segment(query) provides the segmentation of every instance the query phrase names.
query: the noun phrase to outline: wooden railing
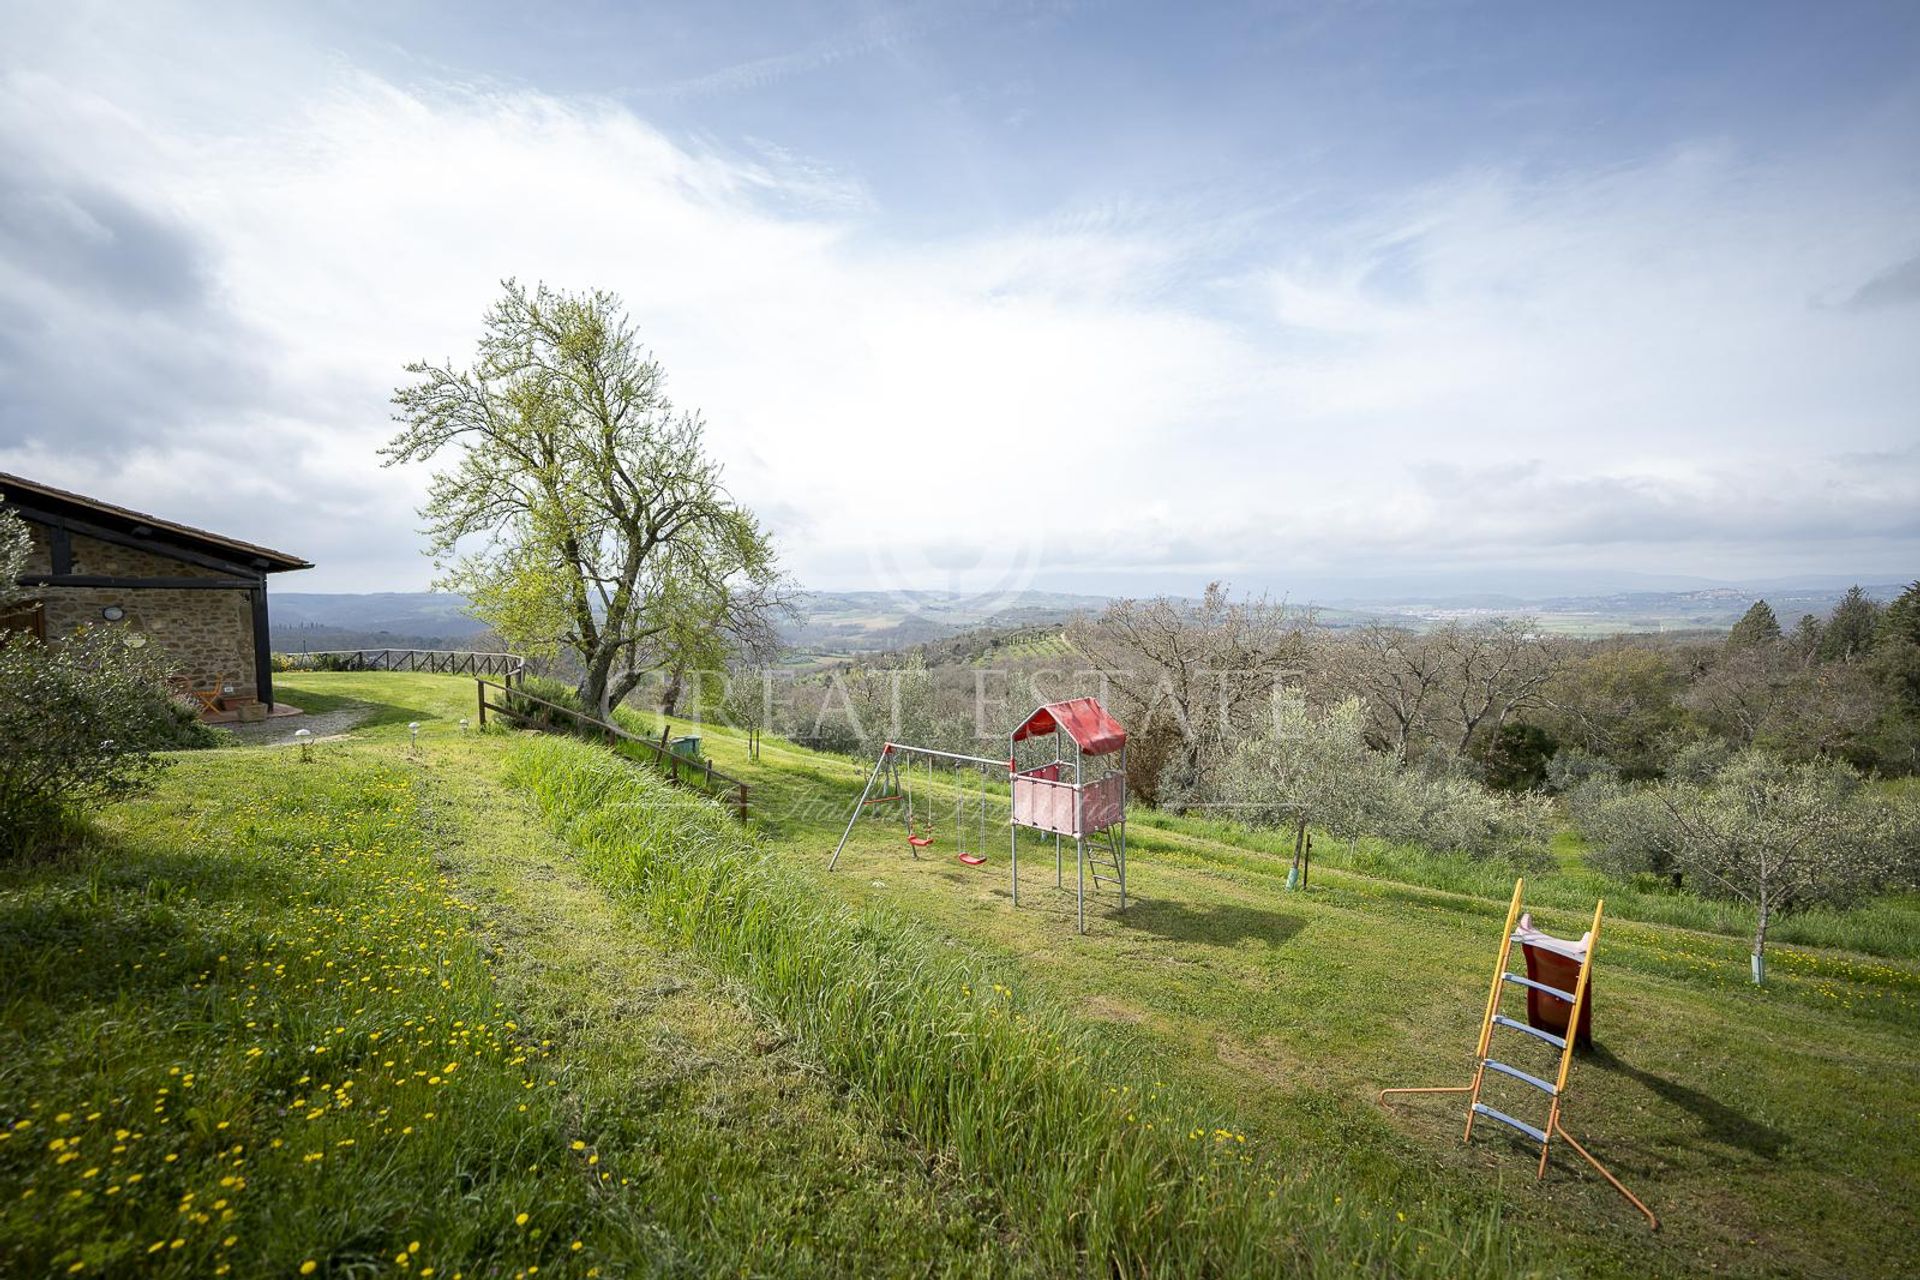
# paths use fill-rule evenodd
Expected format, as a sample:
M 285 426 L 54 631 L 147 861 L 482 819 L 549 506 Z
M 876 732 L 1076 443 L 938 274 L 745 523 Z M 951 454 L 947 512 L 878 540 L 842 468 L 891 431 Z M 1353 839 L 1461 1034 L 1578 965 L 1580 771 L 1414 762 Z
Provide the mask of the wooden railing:
M 293 669 L 326 669 L 350 671 L 399 671 L 496 676 L 511 683 L 525 675 L 526 659 L 512 653 L 383 648 L 379 649 L 327 650 L 275 655 Z
M 609 744 L 622 743 L 642 749 L 674 784 L 698 784 L 706 793 L 731 805 L 742 823 L 748 820 L 750 784 L 714 768 L 710 758 L 698 764 L 669 750 L 664 729 L 658 743 L 630 732 L 614 724 L 507 685 L 476 676 L 477 711 L 480 727 L 486 726 L 489 711 L 521 723 L 532 719 L 519 704 L 532 704 L 548 712 L 564 716 L 584 735 L 603 737 Z M 498 691 L 501 701 L 489 701 L 489 690 Z

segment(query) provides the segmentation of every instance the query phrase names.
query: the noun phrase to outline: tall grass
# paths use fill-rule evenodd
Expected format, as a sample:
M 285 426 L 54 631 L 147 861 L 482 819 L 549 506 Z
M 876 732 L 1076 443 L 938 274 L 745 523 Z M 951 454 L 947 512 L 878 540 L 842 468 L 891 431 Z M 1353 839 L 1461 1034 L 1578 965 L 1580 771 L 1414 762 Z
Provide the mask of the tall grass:
M 1515 1271 L 1512 1242 L 1493 1207 L 1358 1204 L 1304 1152 L 1262 1153 L 1222 1117 L 1209 1115 L 1114 1048 L 1097 1045 L 1063 1012 L 998 983 L 989 968 L 900 914 L 824 900 L 759 852 L 718 808 L 590 746 L 560 737 L 517 742 L 507 763 L 507 778 L 528 791 L 597 878 L 624 895 L 660 933 L 732 977 L 823 1066 L 912 1139 L 950 1159 L 978 1188 L 987 1211 L 1005 1215 L 1040 1256 L 1026 1260 L 1047 1270 L 1114 1275 L 1311 1274 L 1493 1275 Z

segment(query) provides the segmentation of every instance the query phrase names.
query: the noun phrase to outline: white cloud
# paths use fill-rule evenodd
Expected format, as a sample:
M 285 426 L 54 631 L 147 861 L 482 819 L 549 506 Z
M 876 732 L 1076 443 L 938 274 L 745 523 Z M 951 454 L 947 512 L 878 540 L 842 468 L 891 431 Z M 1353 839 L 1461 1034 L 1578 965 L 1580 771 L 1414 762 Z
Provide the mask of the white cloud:
M 0 352 L 0 465 L 309 554 L 313 588 L 387 588 L 422 582 L 411 513 L 422 477 L 377 470 L 390 390 L 409 358 L 465 357 L 500 276 L 622 292 L 683 403 L 703 408 L 736 493 L 772 518 L 799 576 L 820 585 L 938 585 L 1012 580 L 1051 565 L 1117 584 L 1136 568 L 1249 572 L 1281 585 L 1290 566 L 1545 560 L 1708 573 L 1889 567 L 1920 548 L 1914 525 L 1918 307 L 1841 305 L 1913 255 L 1914 192 L 1851 154 L 1784 166 L 1705 147 L 1602 173 L 1541 178 L 1489 171 L 1382 198 L 1356 217 L 1314 222 L 1297 205 L 1249 250 L 1147 209 L 912 243 L 891 236 L 862 179 L 758 140 L 747 157 L 688 148 L 617 104 L 496 86 L 398 83 L 287 48 L 278 79 L 255 64 L 227 99 L 178 87 L 207 66 L 53 41 L 32 66 L 16 51 L 0 88 L 0 193 Z M 141 230 L 176 259 L 175 298 L 142 305 L 123 281 L 92 296 L 27 252 L 28 233 L 68 244 Z M 89 352 L 80 365 L 50 368 L 47 343 L 7 342 L 28 316 Z M 97 408 L 90 435 L 60 419 Z M 131 210 L 121 230 L 88 211 Z

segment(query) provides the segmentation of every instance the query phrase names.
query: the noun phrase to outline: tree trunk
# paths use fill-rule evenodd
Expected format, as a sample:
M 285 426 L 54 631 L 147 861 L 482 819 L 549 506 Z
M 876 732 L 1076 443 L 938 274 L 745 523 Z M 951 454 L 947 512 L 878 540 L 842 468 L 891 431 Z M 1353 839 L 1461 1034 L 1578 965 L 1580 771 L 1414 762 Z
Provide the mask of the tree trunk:
M 1765 977 L 1765 965 L 1764 950 L 1767 930 L 1770 922 L 1770 906 L 1767 896 L 1763 890 L 1759 900 L 1757 923 L 1752 946 L 1752 981 L 1757 985 L 1764 985 Z
M 1293 858 L 1286 885 L 1289 890 L 1302 887 L 1302 866 L 1306 836 L 1307 821 L 1304 815 L 1296 819 L 1295 838 Z
M 608 710 L 612 666 L 614 654 L 610 646 L 601 651 L 591 653 L 583 665 L 583 673 L 577 692 L 581 708 L 586 714 L 604 717 Z
M 682 693 L 682 678 L 679 671 L 675 670 L 670 675 L 663 688 L 661 703 L 662 714 L 670 717 L 676 714 L 677 706 Z

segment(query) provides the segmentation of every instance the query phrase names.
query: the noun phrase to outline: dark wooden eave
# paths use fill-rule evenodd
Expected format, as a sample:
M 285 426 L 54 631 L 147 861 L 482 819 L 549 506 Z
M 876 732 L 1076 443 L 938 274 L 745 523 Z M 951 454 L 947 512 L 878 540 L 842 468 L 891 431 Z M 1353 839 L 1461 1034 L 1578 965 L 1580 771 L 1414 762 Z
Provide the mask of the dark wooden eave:
M 245 576 L 312 568 L 312 564 L 298 556 L 170 521 L 0 471 L 0 497 L 10 510 L 53 531 L 56 575 L 66 567 L 58 563 L 60 544 L 75 533 L 113 543 L 139 548 L 186 563 Z

